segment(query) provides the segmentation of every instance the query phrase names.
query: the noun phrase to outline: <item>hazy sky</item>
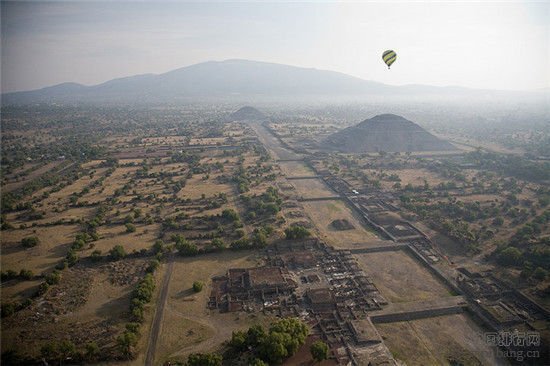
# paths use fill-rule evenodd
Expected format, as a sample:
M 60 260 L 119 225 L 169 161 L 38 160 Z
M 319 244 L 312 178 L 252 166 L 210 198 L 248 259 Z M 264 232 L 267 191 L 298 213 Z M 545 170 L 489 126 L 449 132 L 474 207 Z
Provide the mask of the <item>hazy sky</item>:
M 2 71 L 2 91 L 27 90 L 69 81 L 90 85 L 100 83 L 113 78 L 146 73 L 160 73 L 199 62 L 237 58 L 272 62 L 339 71 L 366 79 L 392 84 L 456 85 L 480 88 L 505 89 L 530 89 L 550 87 L 550 2 L 408 2 L 336 2 L 280 3 L 255 2 L 243 3 L 121 2 L 2 2 Z M 380 58 L 385 49 L 394 49 L 399 55 L 391 70 L 387 70 Z

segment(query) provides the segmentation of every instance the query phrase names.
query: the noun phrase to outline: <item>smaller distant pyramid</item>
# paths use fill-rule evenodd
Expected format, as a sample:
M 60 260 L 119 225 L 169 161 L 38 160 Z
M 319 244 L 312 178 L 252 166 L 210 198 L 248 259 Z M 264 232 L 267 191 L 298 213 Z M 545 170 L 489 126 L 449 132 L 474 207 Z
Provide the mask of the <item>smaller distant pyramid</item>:
M 445 151 L 454 150 L 458 150 L 453 145 L 446 141 L 438 138 L 428 132 L 416 124 L 400 116 L 389 114 L 382 114 L 366 120 L 354 126 L 346 128 L 327 137 L 323 142 L 323 147 L 332 150 L 351 153 L 380 152 L 378 151 L 393 152 Z
M 227 118 L 228 121 L 262 121 L 267 119 L 266 115 L 265 115 L 257 109 L 249 106 L 245 106 L 230 114 Z

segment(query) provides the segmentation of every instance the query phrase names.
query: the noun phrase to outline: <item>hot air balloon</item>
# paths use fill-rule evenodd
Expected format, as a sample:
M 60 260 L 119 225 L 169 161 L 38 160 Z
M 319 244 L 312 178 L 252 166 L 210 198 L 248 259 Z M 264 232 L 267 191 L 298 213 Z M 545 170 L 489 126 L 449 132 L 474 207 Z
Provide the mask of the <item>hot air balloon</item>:
M 383 52 L 382 57 L 383 60 L 388 67 L 388 70 L 395 61 L 397 56 L 395 52 L 392 50 L 387 50 Z

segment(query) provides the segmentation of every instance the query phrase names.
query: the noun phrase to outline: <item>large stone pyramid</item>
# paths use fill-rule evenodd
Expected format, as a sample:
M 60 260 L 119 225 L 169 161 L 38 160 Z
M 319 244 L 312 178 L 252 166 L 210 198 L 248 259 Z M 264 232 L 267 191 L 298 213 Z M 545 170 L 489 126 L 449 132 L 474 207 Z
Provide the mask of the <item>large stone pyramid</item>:
M 454 146 L 448 142 L 440 139 L 434 136 L 416 124 L 400 116 L 391 114 L 382 114 L 366 120 L 354 126 L 349 127 L 335 133 L 326 138 L 322 143 L 322 147 L 327 149 L 353 153 L 376 152 L 380 151 L 391 152 L 445 151 L 456 150 Z

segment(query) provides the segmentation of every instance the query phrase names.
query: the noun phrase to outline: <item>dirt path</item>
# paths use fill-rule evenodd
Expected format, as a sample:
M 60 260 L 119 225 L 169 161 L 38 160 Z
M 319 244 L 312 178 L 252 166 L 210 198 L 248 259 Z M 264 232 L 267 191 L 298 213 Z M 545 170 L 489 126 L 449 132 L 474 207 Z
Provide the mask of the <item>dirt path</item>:
M 163 280 L 155 314 L 151 328 L 151 330 L 148 342 L 147 353 L 145 361 L 145 365 L 149 366 L 154 364 L 155 354 L 158 339 L 160 335 L 162 321 L 165 305 L 167 301 L 168 292 L 170 279 L 172 274 L 174 263 L 173 257 L 169 256 L 168 262 L 165 274 Z
M 254 130 L 258 137 L 260 141 L 270 152 L 272 158 L 276 160 L 299 159 L 303 158 L 303 157 L 285 148 L 264 126 L 257 123 L 249 123 L 248 125 Z

